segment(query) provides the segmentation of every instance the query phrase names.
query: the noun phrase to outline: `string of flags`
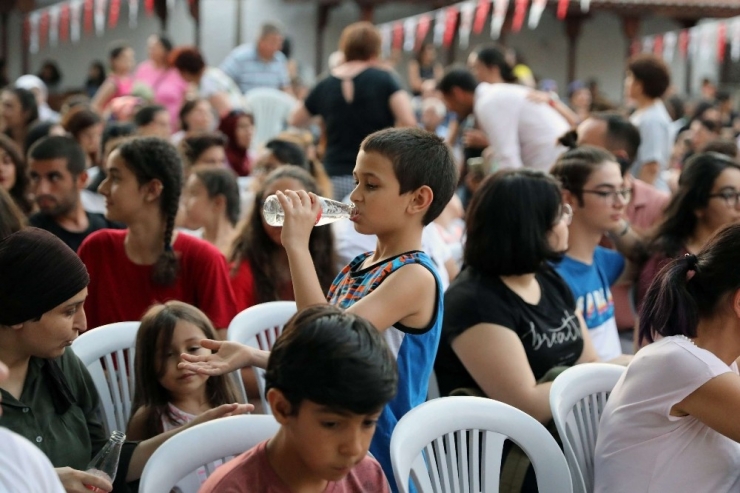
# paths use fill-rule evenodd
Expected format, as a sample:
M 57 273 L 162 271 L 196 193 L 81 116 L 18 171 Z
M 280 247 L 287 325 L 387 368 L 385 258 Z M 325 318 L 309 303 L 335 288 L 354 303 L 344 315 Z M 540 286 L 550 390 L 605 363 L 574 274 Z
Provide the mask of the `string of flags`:
M 120 18 L 123 4 L 127 5 L 128 13 L 128 23 L 130 28 L 136 28 L 141 0 L 67 0 L 56 4 L 29 12 L 24 19 L 23 31 L 26 44 L 30 53 L 36 53 L 47 46 L 55 47 L 61 42 L 79 42 L 83 33 L 91 35 L 102 36 L 106 28 L 112 29 L 117 26 Z M 153 16 L 155 12 L 155 0 L 143 0 L 144 10 L 148 16 Z M 168 10 L 174 9 L 176 0 L 167 0 L 166 5 Z M 196 0 L 187 0 L 191 3 Z
M 723 62 L 727 56 L 727 49 L 729 44 L 729 56 L 734 63 L 740 61 L 740 17 L 716 21 L 699 25 L 686 29 L 648 36 L 634 42 L 631 47 L 631 54 L 646 53 L 652 53 L 669 63 L 673 61 L 677 55 L 682 59 L 698 57 L 705 59 L 710 58 L 714 52 L 718 61 Z
M 433 43 L 437 46 L 451 47 L 457 33 L 459 46 L 464 49 L 469 45 L 471 33 L 478 35 L 483 32 L 490 17 L 490 37 L 495 40 L 499 38 L 509 9 L 513 7 L 513 16 L 512 31 L 519 32 L 523 26 L 529 10 L 528 29 L 536 29 L 547 4 L 548 0 L 468 0 L 429 12 L 378 25 L 381 34 L 383 53 L 387 56 L 393 50 L 402 50 L 406 52 L 418 51 L 431 28 Z M 558 0 L 557 11 L 558 18 L 562 20 L 566 17 L 571 0 Z M 580 0 L 581 11 L 588 12 L 590 5 L 590 0 Z

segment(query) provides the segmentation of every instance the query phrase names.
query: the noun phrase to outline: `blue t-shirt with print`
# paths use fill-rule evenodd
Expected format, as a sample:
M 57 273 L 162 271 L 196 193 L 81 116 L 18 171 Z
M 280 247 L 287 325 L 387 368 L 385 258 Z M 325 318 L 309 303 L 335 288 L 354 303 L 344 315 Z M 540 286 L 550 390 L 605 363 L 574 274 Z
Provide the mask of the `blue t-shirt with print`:
M 625 267 L 625 261 L 622 255 L 612 250 L 597 246 L 593 258 L 592 264 L 587 264 L 566 256 L 558 263 L 553 266 L 570 287 L 576 300 L 576 307 L 582 314 L 598 354 L 602 360 L 609 360 L 621 354 L 621 346 L 616 325 L 614 305 L 610 287 L 618 279 Z

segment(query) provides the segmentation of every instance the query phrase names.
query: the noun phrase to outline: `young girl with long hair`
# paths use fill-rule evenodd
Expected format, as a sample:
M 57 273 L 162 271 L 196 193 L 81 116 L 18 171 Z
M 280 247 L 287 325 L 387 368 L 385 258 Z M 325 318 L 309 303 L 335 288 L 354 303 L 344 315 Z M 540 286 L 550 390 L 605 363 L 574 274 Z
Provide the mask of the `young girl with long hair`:
M 228 276 L 228 269 L 225 258 L 213 245 L 192 236 L 175 232 L 174 227 L 182 186 L 182 163 L 173 145 L 157 138 L 138 138 L 123 143 L 109 155 L 106 165 L 106 179 L 100 184 L 99 191 L 106 199 L 107 219 L 124 223 L 127 230 L 101 230 L 87 237 L 78 252 L 91 275 L 90 294 L 86 302 L 87 319 L 90 327 L 126 320 L 138 320 L 153 303 L 169 300 L 177 300 L 193 304 L 206 313 L 218 329 L 225 329 L 237 311 Z
M 33 209 L 33 204 L 28 193 L 29 185 L 29 181 L 27 164 L 19 147 L 6 135 L 0 134 L 0 187 L 7 191 L 21 211 L 25 214 L 29 214 Z
M 126 44 L 120 43 L 112 47 L 109 53 L 109 60 L 111 71 L 110 75 L 104 81 L 95 94 L 92 101 L 92 107 L 96 112 L 101 113 L 113 99 L 131 94 L 133 87 L 133 71 L 135 64 L 135 54 L 133 49 Z
M 253 305 L 270 301 L 283 300 L 294 300 L 294 296 L 287 254 L 281 243 L 280 239 L 282 228 L 270 226 L 265 222 L 262 213 L 262 206 L 265 198 L 279 190 L 302 190 L 319 194 L 316 182 L 306 170 L 292 165 L 286 165 L 278 168 L 268 175 L 261 190 L 256 194 L 254 207 L 248 220 L 244 224 L 235 241 L 230 259 L 233 263 L 231 280 L 239 310 L 243 310 Z M 313 229 L 309 243 L 309 247 L 322 288 L 328 291 L 337 272 L 334 257 L 334 242 L 331 228 L 318 227 Z

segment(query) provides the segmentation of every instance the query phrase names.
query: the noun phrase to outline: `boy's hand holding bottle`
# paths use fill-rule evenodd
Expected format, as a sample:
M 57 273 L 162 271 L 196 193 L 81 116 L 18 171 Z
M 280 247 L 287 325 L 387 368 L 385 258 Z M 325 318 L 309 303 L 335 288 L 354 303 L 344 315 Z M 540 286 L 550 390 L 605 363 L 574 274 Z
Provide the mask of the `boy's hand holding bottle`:
M 322 210 L 318 196 L 310 192 L 286 190 L 285 192 L 276 191 L 276 195 L 283 209 L 285 217 L 281 235 L 281 242 L 283 247 L 287 250 L 294 248 L 308 249 L 309 241 L 312 229 L 316 224 Z

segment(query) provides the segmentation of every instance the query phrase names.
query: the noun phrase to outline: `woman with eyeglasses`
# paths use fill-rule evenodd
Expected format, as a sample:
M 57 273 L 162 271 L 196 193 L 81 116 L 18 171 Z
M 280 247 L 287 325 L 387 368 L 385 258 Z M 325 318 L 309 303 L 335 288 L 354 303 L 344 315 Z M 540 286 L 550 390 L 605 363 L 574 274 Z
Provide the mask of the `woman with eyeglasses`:
M 620 166 L 614 156 L 606 150 L 589 146 L 582 146 L 563 153 L 551 170 L 551 174 L 561 182 L 563 189 L 563 199 L 573 210 L 573 220 L 569 228 L 570 241 L 566 255 L 554 267 L 569 285 L 575 297 L 578 310 L 582 313 L 599 357 L 605 361 L 615 360 L 620 361 L 622 351 L 616 323 L 614 303 L 610 289 L 620 278 L 625 270 L 626 261 L 620 253 L 598 246 L 603 236 L 607 233 L 621 251 L 631 250 L 637 240 L 624 216 L 626 207 L 630 200 L 631 190 L 626 188 Z
M 665 211 L 665 219 L 648 245 L 648 258 L 641 270 L 636 294 L 638 307 L 640 306 L 651 283 L 661 269 L 672 259 L 683 256 L 688 253 L 695 254 L 701 250 L 713 234 L 723 227 L 740 219 L 740 165 L 728 157 L 712 152 L 695 155 L 687 161 L 680 177 L 678 189 Z

